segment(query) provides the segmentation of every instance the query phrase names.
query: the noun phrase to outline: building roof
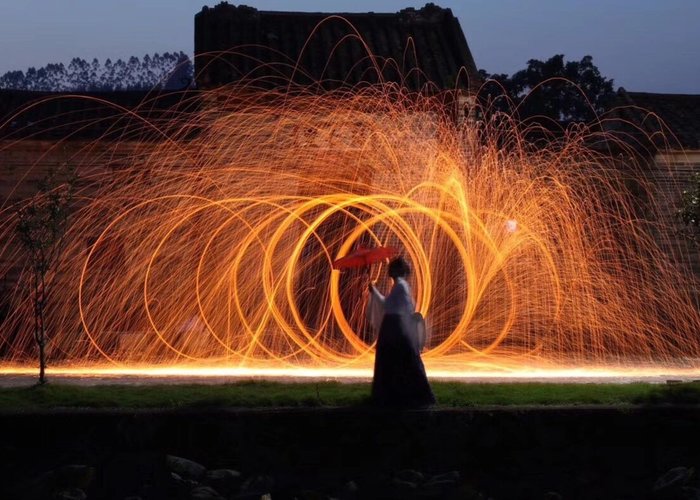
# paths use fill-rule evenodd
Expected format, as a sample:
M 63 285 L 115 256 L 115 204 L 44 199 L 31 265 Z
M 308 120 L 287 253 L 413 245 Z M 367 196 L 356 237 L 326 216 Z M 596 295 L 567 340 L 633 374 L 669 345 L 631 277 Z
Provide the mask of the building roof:
M 454 89 L 457 81 L 464 87 L 478 88 L 481 81 L 465 37 L 458 20 L 449 10 L 430 3 L 420 9 L 408 8 L 396 13 L 319 13 L 262 11 L 246 6 L 235 6 L 224 2 L 212 8 L 205 7 L 195 17 L 195 62 L 198 88 L 215 87 L 246 78 L 262 78 L 267 86 L 285 86 L 291 81 L 307 84 L 322 80 L 326 89 L 345 85 L 354 86 L 378 81 L 376 66 L 380 68 L 384 81 L 401 82 L 411 90 L 431 90 L 425 87 L 427 81 L 433 82 L 439 91 Z M 298 59 L 301 71 L 294 71 Z M 367 44 L 371 58 L 362 42 Z
M 667 149 L 700 149 L 700 95 L 628 92 L 622 87 L 618 92 L 618 113 L 621 118 L 641 128 L 636 135 L 646 134 L 658 148 Z

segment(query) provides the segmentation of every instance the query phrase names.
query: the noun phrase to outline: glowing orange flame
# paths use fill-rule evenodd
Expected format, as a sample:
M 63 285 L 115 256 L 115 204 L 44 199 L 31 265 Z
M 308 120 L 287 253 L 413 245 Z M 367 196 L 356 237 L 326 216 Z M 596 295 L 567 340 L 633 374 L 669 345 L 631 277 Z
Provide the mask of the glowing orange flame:
M 181 129 L 154 143 L 145 143 L 127 163 L 98 141 L 86 147 L 79 166 L 86 183 L 73 218 L 61 273 L 52 277 L 48 320 L 54 364 L 72 366 L 112 363 L 121 367 L 188 364 L 246 369 L 364 371 L 371 366 L 374 340 L 364 321 L 365 287 L 361 275 L 332 270 L 331 262 L 361 244 L 401 247 L 416 271 L 411 279 L 419 310 L 427 317 L 432 331 L 425 356 L 427 364 L 447 375 L 486 366 L 508 371 L 514 366 L 573 367 L 647 364 L 696 366 L 700 351 L 697 335 L 700 318 L 689 296 L 693 281 L 660 250 L 659 225 L 639 217 L 637 200 L 626 186 L 638 173 L 632 164 L 624 172 L 584 147 L 585 131 L 570 136 L 566 144 L 534 151 L 521 146 L 517 131 L 468 120 L 457 124 L 435 98 L 402 94 L 398 88 L 389 85 L 348 92 L 280 96 L 270 91 L 244 95 L 241 88 L 213 90 L 204 98 L 213 105 L 181 121 Z M 20 279 L 14 307 L 1 328 L 8 367 L 31 360 L 30 310 Z M 6 208 L 0 228 L 7 267 L 17 266 L 13 211 Z M 380 266 L 371 277 L 389 287 Z

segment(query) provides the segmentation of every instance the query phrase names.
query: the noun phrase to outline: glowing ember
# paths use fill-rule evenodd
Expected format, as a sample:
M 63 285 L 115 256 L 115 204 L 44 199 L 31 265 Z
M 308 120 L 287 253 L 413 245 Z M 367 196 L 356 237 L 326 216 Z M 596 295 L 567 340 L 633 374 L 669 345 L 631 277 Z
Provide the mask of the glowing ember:
M 437 99 L 404 95 L 394 86 L 319 95 L 299 92 L 291 96 L 233 88 L 213 91 L 204 98 L 212 104 L 194 117 L 189 114 L 165 140 L 157 129 L 147 153 L 135 154 L 127 167 L 99 142 L 86 146 L 79 170 L 86 181 L 68 235 L 62 272 L 51 278 L 48 327 L 53 368 L 101 374 L 97 367 L 109 362 L 121 373 L 176 373 L 184 362 L 194 371 L 223 370 L 349 376 L 370 373 L 374 340 L 364 323 L 365 281 L 359 273 L 333 271 L 331 262 L 361 245 L 402 247 L 416 272 L 412 278 L 418 306 L 433 330 L 424 356 L 431 375 L 447 376 L 475 372 L 561 373 L 643 366 L 663 372 L 667 367 L 698 368 L 700 317 L 687 294 L 693 283 L 659 250 L 657 226 L 639 220 L 635 198 L 626 187 L 636 174 L 632 164 L 624 174 L 583 146 L 584 132 L 569 138 L 567 144 L 536 151 L 523 150 L 516 132 L 466 120 L 457 125 Z M 33 363 L 30 308 L 23 275 L 18 285 L 13 308 L 1 329 L 7 373 Z M 13 209 L 5 209 L 0 227 L 5 272 L 17 263 Z M 371 277 L 388 289 L 383 268 L 377 266 Z

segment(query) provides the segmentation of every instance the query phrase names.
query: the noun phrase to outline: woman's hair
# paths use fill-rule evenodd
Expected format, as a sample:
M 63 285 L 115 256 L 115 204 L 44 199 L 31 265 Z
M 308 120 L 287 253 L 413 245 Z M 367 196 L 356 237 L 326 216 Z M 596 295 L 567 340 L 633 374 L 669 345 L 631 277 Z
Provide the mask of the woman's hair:
M 402 257 L 397 257 L 390 262 L 388 266 L 388 274 L 391 278 L 406 277 L 410 274 L 411 268 L 408 262 Z

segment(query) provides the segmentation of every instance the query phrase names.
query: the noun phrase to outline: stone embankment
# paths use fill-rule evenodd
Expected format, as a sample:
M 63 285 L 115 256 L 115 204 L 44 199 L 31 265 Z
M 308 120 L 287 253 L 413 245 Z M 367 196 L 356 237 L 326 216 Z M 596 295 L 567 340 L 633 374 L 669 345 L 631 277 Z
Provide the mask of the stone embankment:
M 75 410 L 0 414 L 0 452 L 2 456 L 0 498 L 25 499 L 227 499 L 363 499 L 368 498 L 565 499 L 657 499 L 700 498 L 699 482 L 693 471 L 700 467 L 700 448 L 695 440 L 700 433 L 700 407 L 589 408 L 449 409 L 395 412 L 358 408 L 251 410 L 194 409 L 173 411 Z

